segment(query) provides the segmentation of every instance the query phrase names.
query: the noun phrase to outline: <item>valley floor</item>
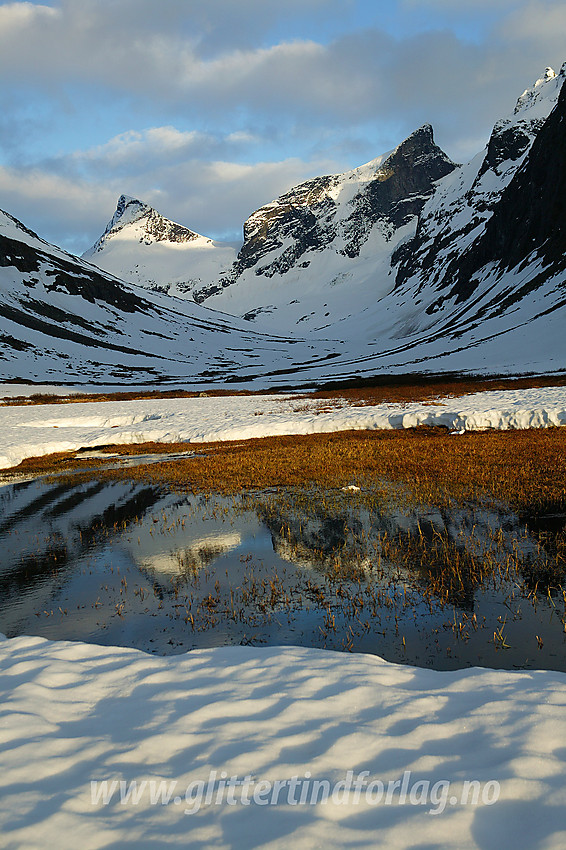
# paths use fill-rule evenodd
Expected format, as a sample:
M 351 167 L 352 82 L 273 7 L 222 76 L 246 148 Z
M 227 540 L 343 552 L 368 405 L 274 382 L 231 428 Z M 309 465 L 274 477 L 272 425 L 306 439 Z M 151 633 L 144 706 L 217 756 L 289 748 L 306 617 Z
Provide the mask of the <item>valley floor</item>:
M 27 458 L 111 444 L 172 443 L 205 443 L 287 435 L 299 435 L 356 430 L 406 429 L 421 426 L 442 426 L 459 435 L 469 431 L 544 428 L 566 424 L 566 387 L 541 387 L 485 391 L 459 396 L 427 396 L 414 400 L 373 403 L 368 399 L 335 395 L 324 397 L 293 395 L 220 395 L 203 397 L 159 398 L 82 403 L 71 401 L 67 404 L 7 405 L 0 407 L 0 431 L 3 437 L 0 452 L 0 468 L 14 467 Z
M 218 647 L 165 658 L 130 649 L 20 637 L 0 640 L 0 697 L 3 715 L 0 821 L 6 848 L 158 848 L 186 846 L 197 848 L 457 848 L 556 850 L 566 845 L 565 803 L 566 674 L 556 672 L 473 669 L 443 672 L 389 663 L 377 657 L 293 647 Z M 346 482 L 363 459 L 370 473 L 399 471 L 403 482 L 428 499 L 439 482 L 453 499 L 485 492 L 508 499 L 517 511 L 541 503 L 564 510 L 564 439 L 566 419 L 566 387 L 532 387 L 482 392 L 464 396 L 372 403 L 372 399 L 266 395 L 9 406 L 0 408 L 3 468 L 14 467 L 24 458 L 64 453 L 44 461 L 44 470 L 75 464 L 74 453 L 79 448 L 127 444 L 149 452 L 148 443 L 166 443 L 177 451 L 199 442 L 196 457 L 178 460 L 187 487 L 221 486 L 223 479 L 240 487 L 292 482 L 293 468 L 306 480 L 319 468 L 336 487 Z M 41 462 L 26 462 L 19 471 L 41 472 Z M 85 458 L 104 472 L 104 458 Z M 142 472 L 159 477 L 159 463 Z

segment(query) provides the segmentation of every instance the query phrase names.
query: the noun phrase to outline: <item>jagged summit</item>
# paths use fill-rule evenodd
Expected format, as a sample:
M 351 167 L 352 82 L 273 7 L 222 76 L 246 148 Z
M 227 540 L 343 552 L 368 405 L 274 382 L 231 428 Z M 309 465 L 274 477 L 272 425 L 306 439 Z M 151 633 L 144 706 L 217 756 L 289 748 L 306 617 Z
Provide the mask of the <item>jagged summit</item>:
M 450 165 L 454 165 L 447 155 L 435 144 L 433 128 L 431 124 L 426 123 L 414 131 L 395 148 L 386 152 L 366 163 L 342 174 L 329 178 L 342 182 L 355 180 L 362 183 L 377 179 L 383 182 L 391 176 L 394 170 L 404 162 L 409 167 L 416 165 L 415 158 L 419 159 L 419 166 L 427 159 L 443 160 Z
M 365 164 L 345 173 L 315 178 L 299 185 L 254 212 L 244 224 L 244 243 L 229 274 L 219 282 L 194 292 L 195 300 L 201 301 L 212 296 L 222 296 L 217 306 L 230 311 L 239 308 L 234 304 L 224 303 L 225 291 L 230 289 L 229 301 L 241 301 L 240 310 L 249 304 L 247 289 L 254 288 L 255 278 L 280 280 L 283 287 L 298 275 L 306 278 L 301 269 L 309 269 L 308 278 L 320 273 L 322 282 L 332 286 L 336 275 L 350 274 L 351 261 L 369 254 L 389 253 L 397 240 L 408 235 L 405 229 L 416 226 L 416 219 L 426 200 L 434 191 L 436 182 L 458 166 L 435 144 L 432 125 L 426 124 L 416 130 L 394 149 Z
M 216 278 L 225 272 L 235 258 L 234 246 L 218 243 L 184 226 L 165 218 L 155 209 L 141 200 L 122 194 L 118 200 L 116 209 L 103 234 L 91 248 L 83 254 L 82 258 L 91 261 L 101 268 L 125 280 L 153 290 L 181 297 L 185 297 L 212 277 Z
M 152 212 L 152 208 L 141 200 L 122 194 L 118 200 L 116 210 L 106 229 L 108 232 L 118 226 L 123 226 L 137 220 L 148 213 Z
M 108 240 L 121 233 L 127 228 L 131 231 L 127 234 L 148 244 L 155 242 L 165 242 L 182 243 L 201 238 L 199 234 L 181 225 L 167 219 L 149 205 L 138 199 L 122 194 L 118 200 L 116 209 L 101 238 L 95 243 L 93 247 L 83 254 L 83 259 L 89 259 L 102 250 Z
M 426 123 L 415 129 L 412 133 L 411 133 L 392 151 L 392 155 L 401 149 L 414 145 L 419 145 L 426 148 L 434 148 L 435 150 L 440 150 L 436 145 L 434 139 L 434 132 L 433 127 L 430 123 Z
M 541 77 L 530 87 L 523 92 L 518 99 L 514 111 L 515 115 L 530 109 L 542 100 L 550 96 L 551 98 L 559 90 L 566 77 L 566 62 L 562 67 L 558 75 L 551 67 L 547 67 Z
M 396 147 L 384 153 L 364 164 L 342 174 L 336 175 L 331 178 L 322 178 L 320 179 L 353 180 L 368 181 L 377 177 L 380 173 L 385 174 L 388 161 L 400 153 L 401 157 L 410 147 L 421 146 L 423 150 L 438 152 L 441 148 L 437 148 L 434 142 L 434 132 L 431 124 L 426 123 L 414 131 Z

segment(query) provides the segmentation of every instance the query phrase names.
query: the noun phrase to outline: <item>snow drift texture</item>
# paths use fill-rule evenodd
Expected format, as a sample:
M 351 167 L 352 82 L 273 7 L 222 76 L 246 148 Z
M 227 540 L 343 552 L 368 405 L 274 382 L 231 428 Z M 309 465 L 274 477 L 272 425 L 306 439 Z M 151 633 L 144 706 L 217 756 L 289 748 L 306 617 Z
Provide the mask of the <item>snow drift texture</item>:
M 299 648 L 232 647 L 195 651 L 183 656 L 157 658 L 132 649 L 89 646 L 24 637 L 0 641 L 0 695 L 4 712 L 0 816 L 5 846 L 33 848 L 100 848 L 211 847 L 250 850 L 254 848 L 392 848 L 427 847 L 531 850 L 564 848 L 564 738 L 566 734 L 566 676 L 552 672 L 520 673 L 475 669 L 444 673 L 388 663 L 376 657 Z M 349 769 L 357 776 L 367 770 L 366 781 L 401 781 L 407 771 L 411 785 L 419 781 L 447 789 L 444 806 L 427 800 L 400 802 L 396 791 L 389 806 L 343 793 L 341 801 L 315 805 L 288 805 L 285 786 L 277 805 L 207 804 L 193 814 L 183 795 L 193 782 L 208 781 L 211 771 L 256 782 L 313 778 L 334 784 L 344 780 Z M 91 803 L 91 781 L 147 783 L 136 805 L 113 795 L 108 805 Z M 493 805 L 461 803 L 463 782 L 500 783 L 499 799 Z M 168 805 L 149 804 L 148 781 L 176 783 Z

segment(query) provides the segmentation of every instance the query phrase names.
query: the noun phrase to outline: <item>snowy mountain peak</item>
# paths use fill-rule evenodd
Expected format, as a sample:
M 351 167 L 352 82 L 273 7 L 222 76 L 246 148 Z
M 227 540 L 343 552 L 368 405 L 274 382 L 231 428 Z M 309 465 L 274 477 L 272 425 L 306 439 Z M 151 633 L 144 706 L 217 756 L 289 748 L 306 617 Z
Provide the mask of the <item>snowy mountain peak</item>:
M 82 255 L 82 259 L 86 259 L 121 279 L 158 291 L 181 297 L 188 297 L 195 286 L 199 286 L 211 278 L 215 279 L 225 271 L 235 259 L 236 252 L 233 246 L 218 243 L 164 217 L 155 209 L 141 200 L 122 194 L 118 200 L 117 207 L 103 234 L 91 248 Z
M 424 124 L 408 136 L 405 140 L 392 150 L 386 152 L 366 163 L 342 175 L 338 175 L 336 179 L 347 180 L 357 180 L 361 182 L 372 180 L 388 172 L 388 162 L 398 154 L 402 155 L 409 148 L 416 146 L 420 146 L 429 150 L 435 147 L 433 129 L 430 124 Z
M 410 134 L 401 144 L 403 145 L 408 141 L 414 138 L 420 139 L 431 144 L 434 143 L 434 134 L 432 125 L 429 123 L 425 123 Z
M 118 200 L 117 207 L 102 236 L 91 249 L 83 254 L 83 258 L 88 259 L 103 249 L 108 240 L 120 234 L 124 237 L 123 231 L 128 230 L 127 237 L 148 244 L 155 242 L 166 242 L 181 243 L 191 241 L 203 237 L 189 229 L 165 218 L 153 208 L 141 200 L 122 194 Z
M 261 290 L 271 280 L 270 288 L 287 292 L 289 303 L 301 304 L 305 281 L 319 278 L 333 288 L 335 281 L 348 279 L 352 272 L 352 261 L 389 254 L 396 242 L 413 232 L 419 214 L 427 199 L 434 193 L 437 182 L 457 167 L 435 143 L 431 124 L 426 124 L 416 130 L 393 150 L 355 169 L 344 173 L 316 178 L 300 184 L 254 212 L 244 224 L 244 243 L 229 274 L 219 281 L 192 293 L 196 301 L 215 297 L 214 307 L 231 311 L 244 309 L 244 315 L 250 316 L 260 299 L 267 297 Z M 332 296 L 325 293 L 321 301 L 325 302 Z M 306 321 L 300 313 L 298 321 Z
M 550 98 L 556 101 L 558 97 L 558 93 L 566 75 L 566 62 L 562 67 L 559 75 L 550 67 L 546 68 L 542 76 L 529 88 L 524 91 L 518 99 L 514 111 L 514 116 L 531 109 L 545 99 Z
M 150 212 L 152 208 L 145 203 L 135 198 L 122 194 L 118 200 L 116 210 L 107 228 L 107 229 L 113 229 L 118 225 L 123 226 L 137 220 Z
M 477 325 L 508 310 L 536 309 L 537 289 L 552 279 L 551 262 L 556 273 L 563 273 L 565 244 L 563 235 L 565 166 L 563 121 L 566 114 L 566 79 L 547 68 L 543 77 L 519 99 L 520 108 L 512 117 L 497 122 L 478 170 L 479 157 L 464 167 L 442 186 L 423 210 L 415 238 L 403 244 L 392 260 L 398 264 L 396 283 L 398 297 L 407 292 L 419 294 L 425 315 L 430 316 L 430 326 L 443 321 L 455 307 L 464 315 L 466 304 L 472 306 L 469 320 Z M 548 302 L 563 303 L 558 289 L 549 284 L 547 294 Z M 543 264 L 546 268 L 544 275 L 538 273 Z

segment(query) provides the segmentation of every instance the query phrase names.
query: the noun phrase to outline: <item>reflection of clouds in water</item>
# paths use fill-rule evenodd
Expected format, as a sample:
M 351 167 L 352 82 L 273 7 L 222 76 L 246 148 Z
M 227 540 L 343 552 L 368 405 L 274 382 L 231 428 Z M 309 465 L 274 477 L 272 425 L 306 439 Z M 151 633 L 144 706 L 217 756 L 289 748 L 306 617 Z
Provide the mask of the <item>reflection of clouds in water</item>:
M 522 666 L 556 665 L 557 649 L 563 642 L 562 625 L 543 602 L 536 608 L 520 601 L 520 573 L 482 582 L 461 550 L 466 549 L 481 561 L 485 552 L 498 559 L 513 551 L 524 558 L 537 555 L 537 539 L 505 506 L 451 508 L 393 508 L 387 500 L 337 491 L 272 491 L 231 498 L 166 493 L 154 487 L 124 482 L 69 481 L 20 483 L 0 490 L 3 532 L 0 536 L 0 632 L 135 646 L 164 654 L 205 646 L 244 642 L 291 643 L 330 648 L 349 648 L 431 666 L 488 663 Z M 512 647 L 502 658 L 489 643 L 495 628 L 502 628 L 498 615 L 509 611 L 509 598 L 521 614 L 507 617 L 504 635 Z M 445 626 L 447 603 L 458 612 L 449 616 L 467 637 L 454 646 L 455 634 Z M 535 658 L 525 648 L 536 633 L 542 639 Z M 452 561 L 462 569 L 438 575 Z M 402 492 L 388 495 L 404 504 Z M 380 548 L 385 534 L 390 549 Z M 478 625 L 485 614 L 487 625 Z
M 238 532 L 210 534 L 184 547 L 177 547 L 167 550 L 157 551 L 149 556 L 145 556 L 138 560 L 139 568 L 158 574 L 175 576 L 190 571 L 199 570 L 211 564 L 214 560 L 238 547 L 242 541 L 242 535 Z

